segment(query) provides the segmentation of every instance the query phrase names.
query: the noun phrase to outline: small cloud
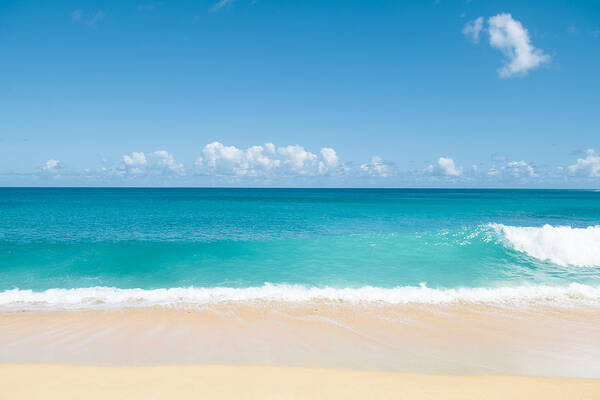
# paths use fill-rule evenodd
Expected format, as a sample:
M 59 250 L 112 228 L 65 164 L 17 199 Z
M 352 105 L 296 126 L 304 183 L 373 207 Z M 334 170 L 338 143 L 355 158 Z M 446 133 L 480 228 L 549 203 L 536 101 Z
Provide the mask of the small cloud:
M 129 155 L 125 155 L 121 158 L 124 165 L 124 171 L 134 175 L 143 173 L 147 164 L 147 160 L 145 154 L 142 152 L 134 152 Z
M 50 159 L 46 161 L 46 163 L 41 167 L 41 171 L 53 173 L 51 172 L 57 172 L 60 168 L 61 170 L 61 164 L 59 160 L 54 159 Z
M 122 159 L 125 165 L 130 166 L 146 166 L 147 162 L 145 154 L 142 152 L 132 152 L 131 155 L 123 155 Z
M 589 177 L 600 177 L 600 156 L 592 149 L 588 149 L 585 158 L 579 158 L 575 164 L 568 166 L 568 171 L 571 175 L 575 175 Z
M 213 12 L 219 11 L 219 10 L 231 5 L 234 1 L 235 0 L 219 0 L 211 7 L 210 11 Z
M 594 38 L 600 38 L 600 30 L 594 30 L 590 32 L 590 35 Z
M 463 28 L 462 33 L 475 43 L 478 43 L 480 34 L 483 28 L 484 19 L 483 17 L 479 17 L 474 20 L 470 21 L 465 24 Z
M 339 159 L 336 152 L 333 148 L 322 148 L 320 153 L 324 161 L 319 161 L 318 171 L 322 175 L 326 173 L 331 170 L 335 170 L 339 165 Z
M 537 68 L 542 65 L 550 62 L 550 56 L 547 55 L 540 49 L 535 48 L 532 44 L 527 29 L 518 21 L 512 18 L 511 14 L 504 13 L 491 17 L 487 20 L 489 27 L 488 31 L 489 35 L 489 42 L 491 46 L 499 50 L 506 56 L 506 64 L 498 70 L 500 77 L 507 78 L 517 75 L 525 75 L 529 70 Z
M 393 163 L 383 161 L 381 157 L 377 156 L 373 156 L 370 163 L 366 163 L 361 165 L 360 170 L 372 176 L 385 177 L 390 177 L 393 173 Z
M 537 176 L 534 169 L 526 161 L 520 160 L 522 161 L 515 161 L 507 163 L 507 169 L 513 177 L 518 178 L 524 176 L 534 177 Z
M 468 38 L 476 43 L 478 43 L 481 32 L 486 32 L 489 37 L 489 42 L 490 46 L 499 50 L 503 53 L 506 59 L 504 66 L 498 69 L 499 77 L 506 78 L 514 76 L 523 76 L 530 70 L 535 69 L 542 65 L 550 62 L 551 58 L 540 49 L 536 48 L 532 45 L 528 30 L 518 21 L 512 18 L 511 14 L 504 13 L 493 16 L 487 19 L 488 30 L 484 29 L 484 18 L 480 17 L 465 24 L 462 33 Z
M 520 179 L 538 177 L 538 175 L 533 167 L 525 161 L 521 160 L 522 161 L 515 161 L 507 162 L 506 164 L 488 169 L 487 174 L 488 176 L 500 179 L 508 180 L 511 179 Z
M 122 156 L 122 164 L 118 169 L 114 170 L 117 174 L 122 175 L 128 174 L 133 175 L 151 174 L 154 175 L 168 174 L 185 175 L 185 168 L 183 164 L 177 162 L 173 156 L 167 150 L 157 150 L 147 155 L 143 152 L 134 152 Z
M 435 175 L 450 176 L 456 177 L 462 175 L 462 168 L 456 166 L 454 161 L 452 158 L 444 157 L 440 157 L 435 165 L 429 165 L 425 170 L 425 172 Z
M 574 25 L 570 25 L 566 30 L 568 34 L 572 36 L 576 34 L 577 33 L 577 29 Z
M 178 175 L 184 175 L 185 173 L 184 165 L 181 163 L 177 163 L 174 158 L 170 153 L 165 150 L 159 150 L 152 153 L 154 159 L 156 164 L 156 168 L 160 170 L 165 170 L 174 173 Z
M 316 165 L 317 155 L 307 151 L 302 146 L 298 145 L 289 145 L 278 149 L 278 153 L 286 158 L 284 163 L 288 164 L 290 168 L 294 171 L 296 171 L 300 174 L 308 174 L 307 168 Z

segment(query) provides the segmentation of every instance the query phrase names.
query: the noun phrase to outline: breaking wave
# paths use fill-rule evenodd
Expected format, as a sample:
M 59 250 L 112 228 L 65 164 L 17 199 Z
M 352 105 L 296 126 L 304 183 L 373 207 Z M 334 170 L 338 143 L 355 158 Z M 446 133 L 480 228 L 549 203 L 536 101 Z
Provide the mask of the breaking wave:
M 307 287 L 298 285 L 268 284 L 259 287 L 237 288 L 224 287 L 200 288 L 130 289 L 123 289 L 107 287 L 97 287 L 66 289 L 51 289 L 39 291 L 13 289 L 0 292 L 0 309 L 83 309 L 215 304 L 227 302 L 268 301 L 290 302 L 329 301 L 354 303 L 373 302 L 392 304 L 498 303 L 543 302 L 557 303 L 600 304 L 600 286 L 594 286 L 572 283 L 567 286 L 526 286 L 485 288 L 434 289 L 424 285 L 387 288 L 365 286 L 360 288 Z
M 600 266 L 600 225 L 592 226 L 585 228 L 575 228 L 568 226 L 557 226 L 545 225 L 541 227 L 518 227 L 499 224 L 488 225 L 504 238 L 512 248 L 542 261 L 548 261 L 561 266 L 573 265 L 578 266 Z

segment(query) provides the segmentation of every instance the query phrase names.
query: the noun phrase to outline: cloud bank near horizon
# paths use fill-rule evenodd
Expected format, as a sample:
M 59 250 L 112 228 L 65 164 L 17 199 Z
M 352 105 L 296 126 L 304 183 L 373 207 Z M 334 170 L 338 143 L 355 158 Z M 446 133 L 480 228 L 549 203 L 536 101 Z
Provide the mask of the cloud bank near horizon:
M 530 161 L 492 154 L 491 161 L 467 166 L 448 155 L 444 155 L 420 168 L 402 170 L 396 163 L 374 155 L 369 161 L 360 163 L 344 160 L 333 147 L 322 147 L 316 152 L 298 144 L 278 146 L 270 142 L 243 148 L 214 141 L 203 146 L 194 160 L 190 162 L 181 162 L 167 150 L 135 151 L 123 155 L 114 162 L 103 156 L 100 167 L 79 169 L 69 167 L 68 163 L 56 157 L 41 161 L 37 170 L 23 173 L 0 172 L 0 184 L 6 185 L 12 175 L 28 185 L 39 185 L 176 186 L 197 185 L 219 186 L 412 186 L 538 186 L 559 184 L 591 186 L 600 185 L 600 155 L 593 149 L 588 149 L 585 154 L 566 166 L 540 167 Z

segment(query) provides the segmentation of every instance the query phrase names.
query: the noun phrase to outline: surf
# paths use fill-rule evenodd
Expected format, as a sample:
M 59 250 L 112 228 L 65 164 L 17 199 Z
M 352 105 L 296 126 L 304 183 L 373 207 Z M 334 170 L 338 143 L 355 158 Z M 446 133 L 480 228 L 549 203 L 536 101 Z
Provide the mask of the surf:
M 40 291 L 13 289 L 0 292 L 0 309 L 81 309 L 193 305 L 199 306 L 229 302 L 244 302 L 271 301 L 291 303 L 321 301 L 352 303 L 378 303 L 394 305 L 468 303 L 515 304 L 537 302 L 556 304 L 590 304 L 600 305 L 600 286 L 596 286 L 573 283 L 563 286 L 531 285 L 489 288 L 484 287 L 472 288 L 429 288 L 426 284 L 388 288 L 367 286 L 355 288 L 311 287 L 301 285 L 275 284 L 267 283 L 262 286 L 241 288 L 223 287 L 187 287 L 151 289 L 123 289 L 112 287 L 95 287 L 66 289 L 56 288 Z
M 499 224 L 489 224 L 492 229 L 507 241 L 508 246 L 539 260 L 553 263 L 562 266 L 570 266 L 593 267 L 600 266 L 600 225 L 577 228 L 569 226 L 554 226 L 547 224 L 540 227 L 522 227 Z

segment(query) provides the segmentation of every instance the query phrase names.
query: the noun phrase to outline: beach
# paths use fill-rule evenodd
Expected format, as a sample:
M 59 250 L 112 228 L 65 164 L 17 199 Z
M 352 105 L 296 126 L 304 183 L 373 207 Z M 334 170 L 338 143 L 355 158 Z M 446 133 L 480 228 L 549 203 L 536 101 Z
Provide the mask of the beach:
M 40 398 L 145 399 L 170 397 L 189 398 L 204 396 L 211 398 L 353 398 L 478 399 L 484 397 L 491 399 L 597 399 L 600 394 L 600 373 L 596 361 L 600 356 L 600 308 L 560 308 L 541 304 L 528 306 L 494 305 L 399 306 L 321 302 L 293 303 L 256 302 L 251 304 L 233 303 L 199 307 L 159 307 L 111 310 L 59 311 L 13 311 L 0 313 L 0 356 L 4 363 L 0 365 L 0 398 L 23 399 Z
M 28 365 L 0 365 L 0 398 L 5 399 L 144 399 L 161 399 L 166 398 L 189 399 L 205 398 L 218 399 L 386 399 L 390 398 L 423 400 L 428 399 L 468 400 L 483 399 L 543 399 L 548 400 L 568 399 L 595 400 L 600 392 L 600 381 L 587 379 L 571 379 L 498 376 L 462 376 L 422 375 L 383 371 L 348 370 L 293 367 L 242 366 L 182 366 L 114 367 L 74 366 L 46 364 Z
M 355 369 L 390 370 L 416 373 L 461 375 L 472 374 L 600 378 L 600 307 L 568 308 L 544 305 L 518 306 L 480 305 L 396 306 L 377 304 L 351 304 L 327 302 L 295 303 L 267 302 L 242 303 L 236 302 L 199 307 L 159 307 L 131 309 L 72 311 L 17 311 L 0 313 L 0 358 L 5 363 L 64 363 L 86 365 L 150 365 L 183 364 L 271 365 Z
M 166 397 L 249 398 L 451 398 L 596 399 L 600 396 L 600 296 L 597 243 L 600 228 L 587 210 L 599 199 L 596 192 L 373 190 L 268 190 L 4 189 L 14 205 L 0 209 L 4 226 L 0 254 L 0 398 L 162 398 Z M 556 226 L 544 223 L 554 218 Z

